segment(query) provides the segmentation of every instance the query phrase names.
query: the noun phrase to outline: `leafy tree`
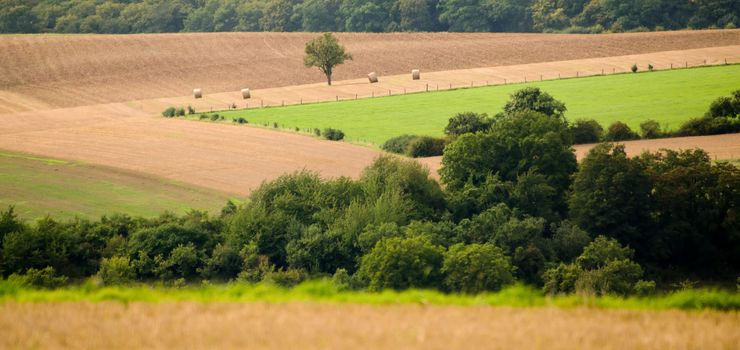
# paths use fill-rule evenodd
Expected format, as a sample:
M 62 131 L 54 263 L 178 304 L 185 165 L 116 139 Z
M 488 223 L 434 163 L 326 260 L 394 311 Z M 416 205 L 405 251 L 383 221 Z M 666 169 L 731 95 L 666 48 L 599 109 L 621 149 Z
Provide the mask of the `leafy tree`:
M 639 135 L 633 131 L 628 125 L 622 122 L 617 121 L 610 125 L 605 136 L 605 141 L 619 141 L 634 140 L 639 138 Z
M 103 258 L 100 264 L 100 268 L 97 275 L 101 280 L 104 285 L 125 285 L 131 283 L 135 280 L 136 274 L 134 267 L 131 265 L 129 257 L 117 256 L 115 257 L 107 258 Z
M 370 290 L 377 291 L 389 288 L 399 290 L 410 288 L 416 288 L 435 287 L 441 280 L 440 270 L 442 266 L 444 248 L 433 245 L 425 236 L 414 236 L 416 237 L 402 238 L 398 237 L 380 240 L 376 245 L 367 255 L 363 256 L 358 273 L 360 277 L 366 281 Z
M 357 0 L 345 0 L 340 7 L 340 11 L 343 15 L 345 22 L 344 30 L 348 32 L 384 32 L 389 23 L 388 12 L 379 4 L 373 1 Z
M 395 5 L 397 6 L 400 19 L 399 30 L 404 31 L 432 31 L 434 27 L 433 11 L 432 6 L 434 6 L 433 2 L 428 0 L 398 0 Z
M 440 0 L 439 5 L 439 21 L 447 25 L 448 31 L 455 32 L 483 32 L 490 31 L 489 20 L 485 12 L 481 10 L 483 2 L 479 0 Z
M 623 146 L 606 143 L 595 146 L 581 162 L 580 167 L 574 178 L 572 194 L 569 201 L 571 218 L 580 226 L 593 235 L 601 234 L 618 239 L 621 243 L 642 248 L 644 245 L 642 233 L 651 227 L 650 215 L 651 203 L 650 195 L 651 183 L 645 168 L 641 162 L 627 157 Z
M 641 123 L 640 126 L 641 133 L 641 137 L 645 139 L 649 139 L 660 138 L 665 134 L 662 130 L 660 125 L 657 121 L 650 119 L 652 120 L 647 120 Z
M 518 112 L 532 111 L 555 117 L 562 118 L 566 110 L 565 104 L 553 98 L 552 96 L 536 87 L 529 87 L 517 91 L 511 95 L 510 100 L 504 105 L 504 112 L 507 114 L 514 114 Z
M 444 133 L 450 136 L 457 136 L 468 133 L 472 133 L 489 131 L 493 123 L 493 120 L 487 118 L 487 114 L 480 114 L 472 112 L 465 112 L 463 113 L 459 113 L 449 119 L 448 124 L 445 128 Z
M 334 36 L 330 33 L 326 33 L 321 36 L 308 42 L 305 48 L 305 52 L 304 63 L 306 67 L 317 67 L 326 75 L 328 85 L 331 85 L 333 69 L 336 66 L 343 63 L 347 59 L 352 60 L 352 54 L 346 53 L 344 46 L 340 45 Z
M 573 144 L 580 144 L 597 143 L 603 138 L 603 128 L 596 120 L 590 119 L 591 120 L 583 119 L 578 119 L 569 127 L 573 135 Z
M 495 291 L 513 282 L 514 279 L 512 275 L 513 268 L 510 263 L 510 259 L 505 255 L 501 249 L 490 243 L 484 244 L 473 244 L 469 245 L 459 244 L 451 246 L 445 256 L 442 268 L 445 286 L 451 290 L 471 294 L 479 293 L 485 291 Z
M 343 28 L 343 23 L 340 24 L 341 17 L 339 11 L 342 1 L 338 0 L 308 0 L 300 3 L 295 6 L 293 15 L 295 22 L 299 23 L 302 30 L 310 32 L 318 32 L 341 31 Z

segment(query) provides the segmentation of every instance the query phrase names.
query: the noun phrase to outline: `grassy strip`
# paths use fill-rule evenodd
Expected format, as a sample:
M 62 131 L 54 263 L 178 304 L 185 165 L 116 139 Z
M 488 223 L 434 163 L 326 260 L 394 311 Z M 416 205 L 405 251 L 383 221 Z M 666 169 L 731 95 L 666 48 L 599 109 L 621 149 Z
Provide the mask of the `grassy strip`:
M 687 69 L 611 75 L 494 86 L 336 102 L 269 108 L 217 112 L 229 121 L 241 117 L 247 119 L 251 125 L 264 125 L 271 126 L 276 122 L 280 128 L 289 129 L 338 128 L 345 132 L 349 141 L 369 143 L 379 145 L 392 137 L 404 134 L 440 136 L 449 118 L 459 112 L 471 111 L 494 114 L 500 111 L 511 93 L 526 86 L 538 86 L 566 103 L 568 108 L 567 117 L 571 120 L 582 118 L 593 118 L 606 127 L 614 121 L 622 121 L 639 131 L 639 124 L 646 119 L 654 119 L 670 129 L 676 129 L 688 119 L 702 116 L 712 101 L 718 97 L 727 95 L 737 88 L 736 81 L 740 80 L 740 65 L 726 65 Z
M 686 290 L 660 296 L 623 298 L 613 296 L 587 297 L 574 295 L 546 296 L 539 291 L 527 286 L 515 285 L 498 292 L 475 295 L 447 294 L 431 290 L 384 291 L 377 293 L 362 291 L 351 291 L 339 290 L 330 280 L 312 280 L 288 289 L 269 284 L 234 284 L 206 285 L 197 287 L 169 288 L 160 286 L 96 287 L 89 283 L 77 286 L 53 290 L 41 290 L 31 289 L 6 282 L 0 282 L 0 301 L 40 302 L 115 301 L 124 303 L 135 302 L 149 302 L 153 303 L 186 301 L 203 302 L 263 302 L 274 303 L 297 302 L 345 303 L 378 305 L 399 304 L 419 304 L 469 306 L 493 306 L 532 307 L 553 306 L 566 308 L 573 307 L 591 307 L 609 309 L 663 310 L 668 309 L 696 310 L 709 309 L 727 311 L 740 309 L 740 294 L 708 289 Z
M 0 152 L 0 209 L 4 210 L 8 205 L 14 205 L 17 213 L 23 218 L 30 219 L 49 215 L 61 219 L 71 219 L 75 217 L 96 219 L 103 215 L 114 213 L 125 213 L 133 216 L 154 217 L 167 210 L 180 214 L 192 208 L 217 211 L 229 200 L 229 195 L 143 174 L 77 162 L 37 157 L 18 153 Z

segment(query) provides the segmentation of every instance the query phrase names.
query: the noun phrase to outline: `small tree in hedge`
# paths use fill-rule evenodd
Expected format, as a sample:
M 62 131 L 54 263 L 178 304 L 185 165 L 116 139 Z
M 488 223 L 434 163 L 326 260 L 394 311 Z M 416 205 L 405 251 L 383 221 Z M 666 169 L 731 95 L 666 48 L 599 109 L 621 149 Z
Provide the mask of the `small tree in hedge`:
M 509 101 L 504 105 L 504 112 L 510 115 L 519 112 L 532 111 L 559 118 L 563 116 L 567 109 L 564 103 L 554 98 L 549 94 L 535 87 L 527 87 L 512 94 Z
M 661 128 L 660 124 L 654 120 L 646 120 L 640 124 L 641 133 L 641 137 L 645 139 L 651 139 L 663 137 L 664 133 Z
M 639 135 L 633 131 L 628 125 L 622 122 L 617 121 L 610 125 L 607 132 L 605 136 L 606 141 L 619 141 L 634 140 L 639 138 Z
M 634 74 L 635 73 L 638 71 L 638 66 L 635 64 L 633 64 L 632 68 L 631 66 L 631 70 Z
M 325 139 L 333 141 L 336 141 L 343 140 L 345 135 L 342 130 L 330 128 L 327 128 L 322 131 L 322 135 Z
M 100 264 L 100 267 L 97 275 L 101 280 L 104 285 L 123 285 L 131 283 L 135 279 L 136 275 L 134 267 L 131 265 L 129 257 L 117 256 L 115 257 L 107 258 L 103 258 Z
M 596 120 L 590 119 L 578 119 L 569 127 L 573 135 L 573 140 L 574 144 L 578 144 L 597 143 L 602 139 L 603 135 L 603 128 Z
M 441 280 L 440 269 L 442 265 L 444 248 L 433 245 L 427 237 L 421 236 L 407 238 L 395 237 L 379 241 L 376 245 L 367 255 L 363 256 L 358 273 L 360 277 L 367 282 L 370 290 L 377 291 L 389 288 L 399 290 L 410 288 L 422 288 L 435 287 Z
M 445 139 L 437 138 L 426 136 L 420 136 L 410 142 L 407 148 L 406 154 L 411 157 L 415 158 L 420 157 L 427 157 L 438 156 L 442 155 L 444 150 L 445 144 Z
M 458 291 L 471 294 L 479 293 L 485 291 L 495 291 L 514 281 L 512 274 L 513 269 L 509 259 L 501 249 L 490 243 L 485 244 L 472 244 L 468 245 L 458 244 L 451 246 L 445 256 L 442 272 L 445 276 L 444 283 L 446 287 L 453 291 Z

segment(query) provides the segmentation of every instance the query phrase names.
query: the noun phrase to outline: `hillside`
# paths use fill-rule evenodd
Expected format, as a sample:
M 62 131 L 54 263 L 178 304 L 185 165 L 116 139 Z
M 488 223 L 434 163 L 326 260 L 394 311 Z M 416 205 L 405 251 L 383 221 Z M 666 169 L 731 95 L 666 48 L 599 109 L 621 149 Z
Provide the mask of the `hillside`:
M 203 88 L 206 93 L 233 91 L 246 87 L 255 89 L 321 82 L 323 78 L 318 70 L 305 68 L 302 63 L 304 43 L 316 35 L 312 33 L 214 33 L 206 34 L 84 35 L 18 35 L 0 36 L 0 51 L 3 55 L 0 73 L 0 114 L 28 110 L 78 106 L 143 99 L 189 95 L 194 87 Z M 740 44 L 740 30 L 711 30 L 597 35 L 406 33 L 382 34 L 337 34 L 340 40 L 354 56 L 354 60 L 336 70 L 335 80 L 364 77 L 371 70 L 383 75 L 407 73 L 414 67 L 424 72 L 545 62 L 735 45 Z

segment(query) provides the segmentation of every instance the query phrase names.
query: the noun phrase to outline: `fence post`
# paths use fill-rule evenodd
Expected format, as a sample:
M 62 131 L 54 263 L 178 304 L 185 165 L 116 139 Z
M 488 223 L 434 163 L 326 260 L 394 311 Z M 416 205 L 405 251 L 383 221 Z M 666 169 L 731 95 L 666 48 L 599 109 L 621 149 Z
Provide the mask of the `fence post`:
M 426 87 L 426 92 L 430 91 L 429 90 L 429 85 L 427 82 Z
M 338 95 L 336 95 L 336 101 L 339 101 Z
M 300 102 L 301 106 L 303 104 L 302 99 L 301 97 Z
M 357 100 L 358 98 L 358 94 L 356 93 L 355 99 Z
M 604 75 L 604 70 L 602 67 L 601 74 L 602 75 Z
M 505 77 L 504 79 L 504 85 L 508 84 L 507 83 L 507 79 Z
M 389 88 L 388 92 L 389 90 L 389 96 L 391 96 L 391 91 Z
M 688 68 L 688 63 L 689 62 L 685 61 L 685 68 Z
M 449 89 L 452 89 L 452 83 L 449 84 Z
M 544 80 L 543 79 L 543 75 L 541 73 L 540 77 L 540 81 Z
M 670 64 L 670 68 L 672 71 L 673 67 L 673 63 Z
M 527 83 L 527 79 L 525 75 L 524 80 L 524 82 Z
M 475 86 L 474 85 L 472 80 L 471 83 L 471 87 Z
M 579 73 L 577 70 L 576 74 L 577 72 L 576 77 L 579 77 Z
M 406 93 L 406 88 L 404 88 L 404 96 Z

